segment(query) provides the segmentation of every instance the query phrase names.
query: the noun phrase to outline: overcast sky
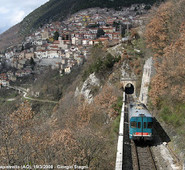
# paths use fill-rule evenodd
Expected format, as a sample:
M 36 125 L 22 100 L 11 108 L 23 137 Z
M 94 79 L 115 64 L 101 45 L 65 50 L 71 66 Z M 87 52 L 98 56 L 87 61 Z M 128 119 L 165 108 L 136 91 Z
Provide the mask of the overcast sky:
M 35 9 L 37 8 L 49 0 L 0 0 L 0 33 L 4 32 L 6 30 L 12 26 L 22 21 L 23 18 Z

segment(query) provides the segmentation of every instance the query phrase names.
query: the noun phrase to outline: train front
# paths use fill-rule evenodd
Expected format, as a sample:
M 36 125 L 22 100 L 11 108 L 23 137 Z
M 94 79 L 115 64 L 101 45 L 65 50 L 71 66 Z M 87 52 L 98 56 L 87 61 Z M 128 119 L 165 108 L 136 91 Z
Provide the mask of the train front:
M 129 129 L 129 135 L 130 139 L 135 140 L 144 140 L 148 141 L 153 140 L 153 118 L 151 114 L 150 114 L 146 108 L 141 105 L 136 105 L 131 108 L 129 112 L 129 122 L 130 120 Z

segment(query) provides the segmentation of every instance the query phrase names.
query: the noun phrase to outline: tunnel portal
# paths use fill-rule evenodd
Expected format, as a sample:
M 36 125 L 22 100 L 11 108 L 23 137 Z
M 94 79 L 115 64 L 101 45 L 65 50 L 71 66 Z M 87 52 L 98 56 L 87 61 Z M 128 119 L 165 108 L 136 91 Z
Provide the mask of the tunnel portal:
M 130 83 L 128 83 L 125 87 L 125 93 L 128 94 L 133 94 L 134 92 L 134 86 Z

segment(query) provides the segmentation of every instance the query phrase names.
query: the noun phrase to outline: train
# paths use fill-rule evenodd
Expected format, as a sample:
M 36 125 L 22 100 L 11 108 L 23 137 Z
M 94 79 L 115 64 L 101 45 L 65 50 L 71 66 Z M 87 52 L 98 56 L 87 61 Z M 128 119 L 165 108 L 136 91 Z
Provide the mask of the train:
M 153 125 L 154 121 L 153 117 L 150 113 L 147 108 L 143 103 L 139 102 L 133 102 L 128 105 L 129 123 L 129 137 L 131 140 L 138 141 L 143 140 L 148 141 L 152 141 L 153 139 Z

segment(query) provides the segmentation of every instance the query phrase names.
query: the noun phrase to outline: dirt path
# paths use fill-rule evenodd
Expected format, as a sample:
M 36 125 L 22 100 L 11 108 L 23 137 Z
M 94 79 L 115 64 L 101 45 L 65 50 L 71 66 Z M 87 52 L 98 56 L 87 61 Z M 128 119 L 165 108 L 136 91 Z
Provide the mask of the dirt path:
M 17 90 L 23 93 L 23 98 L 26 98 L 24 99 L 35 101 L 48 103 L 46 102 L 50 103 L 54 103 L 56 104 L 59 102 L 57 101 L 53 101 L 49 100 L 39 99 L 35 98 L 27 97 L 27 90 L 21 87 L 17 87 L 9 86 L 9 88 L 16 90 Z M 6 101 L 13 101 L 17 99 L 15 98 L 11 98 L 13 99 L 9 99 Z
M 41 99 L 37 99 L 29 97 L 27 97 L 27 93 L 26 92 L 22 92 L 24 93 L 23 97 L 28 100 L 36 101 L 40 102 L 44 102 L 53 103 L 57 104 L 59 102 L 57 101 L 45 100 Z

